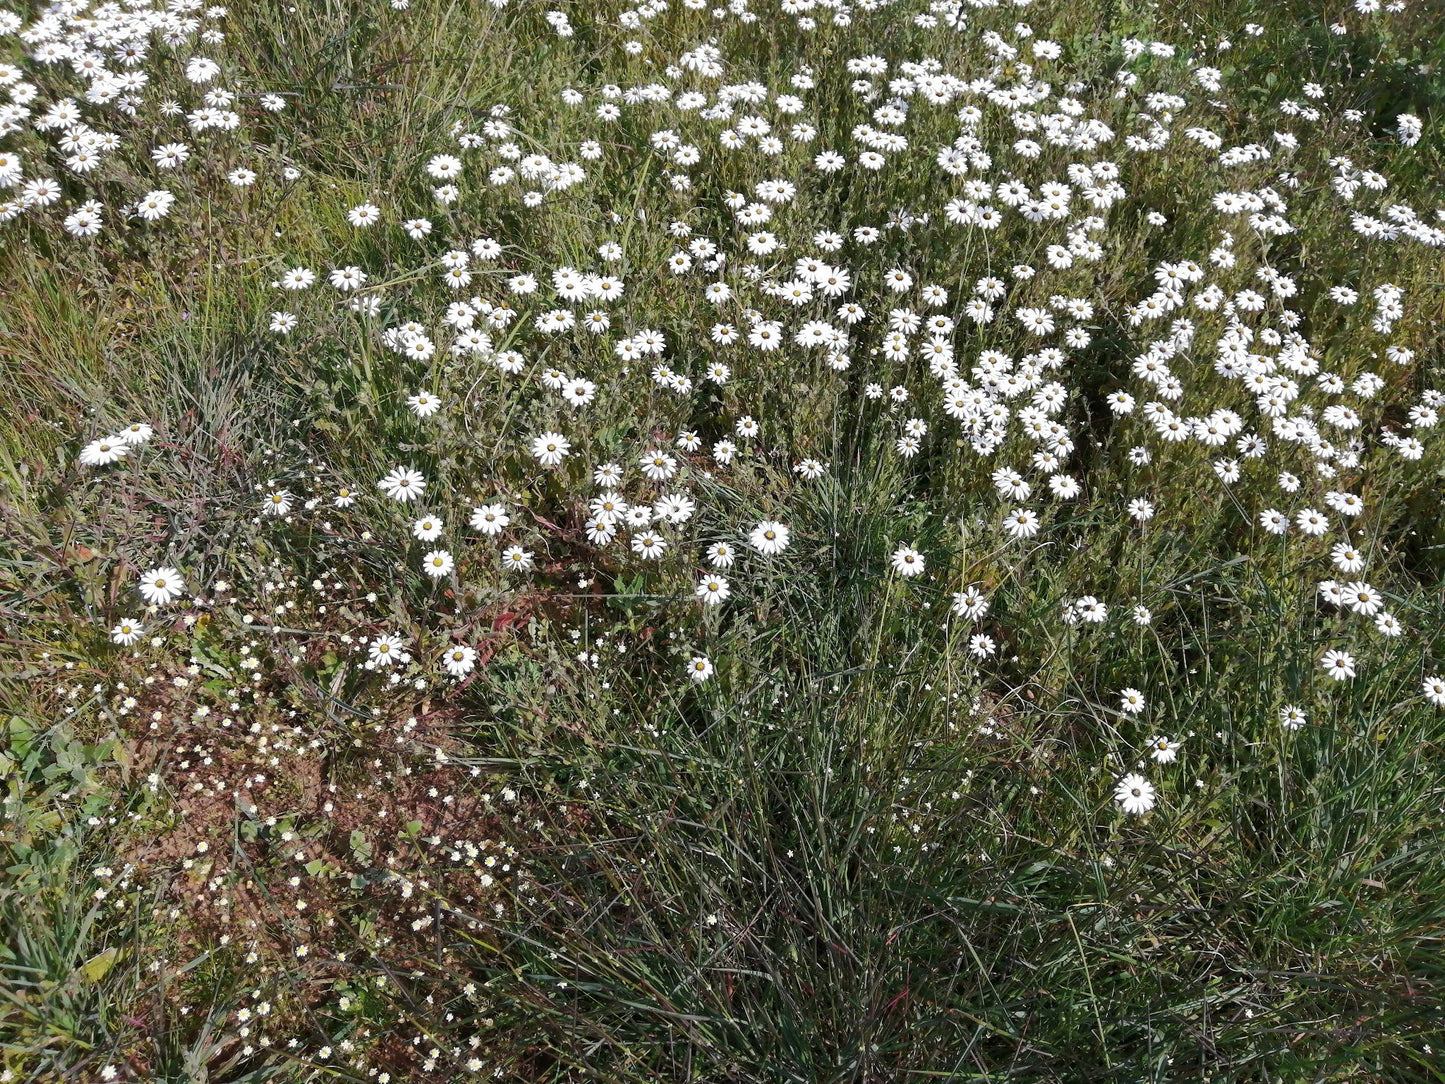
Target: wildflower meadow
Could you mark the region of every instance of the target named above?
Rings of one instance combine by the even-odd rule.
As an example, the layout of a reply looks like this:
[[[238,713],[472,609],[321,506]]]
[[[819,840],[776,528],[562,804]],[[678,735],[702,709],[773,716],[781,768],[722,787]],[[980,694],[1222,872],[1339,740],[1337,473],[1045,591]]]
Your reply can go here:
[[[1445,1082],[1445,7],[1430,0],[558,0],[0,0],[0,1082],[527,1082],[817,1084],[917,1082]]]

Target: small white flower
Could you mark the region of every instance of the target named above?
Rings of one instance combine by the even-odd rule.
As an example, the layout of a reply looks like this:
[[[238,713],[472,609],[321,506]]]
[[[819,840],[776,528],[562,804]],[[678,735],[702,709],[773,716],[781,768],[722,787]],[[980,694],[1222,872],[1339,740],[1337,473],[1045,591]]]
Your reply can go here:
[[[347,213],[348,222],[355,228],[364,228],[373,225],[380,221],[381,215],[380,209],[373,204],[365,203],[352,208]]]
[[[110,637],[113,643],[122,646],[130,646],[139,640],[143,634],[144,628],[140,622],[132,618],[127,618],[122,620],[110,631]]]
[[[422,569],[431,579],[439,579],[449,574],[454,567],[454,560],[452,554],[443,548],[429,552],[423,559]]]
[[[167,190],[154,190],[149,192],[136,203],[135,210],[136,216],[146,221],[156,221],[166,216],[175,202],[175,196]]]
[[[1423,680],[1422,690],[1427,700],[1433,705],[1439,707],[1445,707],[1445,678],[1438,676],[1430,676]]]
[[[80,453],[80,461],[83,465],[97,467],[111,464],[127,456],[130,446],[128,442],[118,435],[95,440],[86,445]]]
[[[1155,789],[1149,781],[1140,775],[1130,773],[1120,779],[1116,785],[1114,797],[1128,814],[1137,815],[1149,812],[1154,806],[1156,799]]]
[[[510,517],[501,503],[489,503],[474,509],[470,521],[471,527],[487,536],[497,536],[510,524]]]
[[[1321,659],[1321,665],[1330,678],[1336,681],[1343,681],[1353,678],[1356,673],[1356,660],[1350,653],[1340,650],[1328,650]]]
[[[925,570],[925,559],[921,553],[909,547],[903,546],[894,551],[891,557],[892,568],[900,575],[906,578],[914,577],[922,574]]]
[[[147,603],[158,606],[166,605],[180,597],[184,590],[184,581],[179,571],[171,566],[160,566],[145,573],[140,579],[139,590]]]
[[[644,532],[633,537],[631,541],[631,549],[646,559],[657,559],[661,557],[667,548],[667,543],[661,536],[653,532]]]
[[[298,291],[308,289],[315,281],[315,273],[309,269],[301,268],[293,268],[284,273],[278,281],[281,288],[290,291]]]
[[[545,467],[554,467],[560,464],[570,452],[571,445],[562,434],[548,431],[533,439],[530,453]]]
[[[293,496],[285,489],[272,492],[263,500],[262,509],[264,514],[279,517],[287,515],[293,507]]]
[[[1308,721],[1307,716],[1303,709],[1294,705],[1286,705],[1280,709],[1279,716],[1281,724],[1287,729],[1293,731],[1301,729]]]
[[[621,467],[613,463],[607,463],[599,466],[594,470],[593,477],[594,483],[599,486],[610,489],[619,487],[623,481],[624,475]]]
[[[708,547],[706,554],[709,563],[718,568],[729,568],[735,561],[735,551],[729,543],[723,542],[717,542]]]
[[[528,571],[533,567],[534,557],[533,553],[518,545],[512,545],[503,550],[502,557],[504,566],[518,572]]]
[[[1172,739],[1161,735],[1150,738],[1146,744],[1151,757],[1158,763],[1171,763],[1177,759],[1180,744]]]
[[[426,483],[420,472],[410,468],[396,467],[378,482],[378,486],[388,497],[402,503],[407,503],[420,498],[426,487]]]
[[[374,666],[387,667],[408,661],[410,657],[405,647],[405,641],[395,634],[387,633],[374,638],[368,649],[369,662]]]
[[[1028,509],[1014,509],[1004,518],[1004,529],[1013,540],[1024,540],[1032,537],[1038,533],[1040,526],[1037,514]]]
[[[700,579],[695,589],[696,596],[706,605],[711,606],[720,604],[730,596],[730,585],[728,579],[716,574],[707,574]]]
[[[677,460],[669,454],[657,449],[651,449],[639,459],[639,464],[644,474],[649,480],[660,481],[669,479],[676,473],[677,465]]]
[[[987,596],[978,585],[972,585],[953,595],[952,611],[955,615],[969,619],[977,620],[983,617],[988,611],[990,603]]]
[[[455,678],[463,678],[474,668],[477,656],[477,652],[472,647],[465,645],[455,645],[444,652],[442,664],[447,673]]]
[[[790,540],[788,527],[776,521],[764,520],[757,524],[750,534],[749,540],[754,549],[765,556],[772,556],[782,552],[788,547]]]

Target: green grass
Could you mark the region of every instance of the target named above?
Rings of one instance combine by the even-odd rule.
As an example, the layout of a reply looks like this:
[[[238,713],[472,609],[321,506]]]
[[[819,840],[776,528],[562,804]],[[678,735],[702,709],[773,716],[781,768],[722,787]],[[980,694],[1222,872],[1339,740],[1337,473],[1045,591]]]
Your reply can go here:
[[[576,36],[556,38],[538,8],[417,0],[412,7],[257,0],[227,14],[225,42],[155,47],[137,117],[92,110],[126,141],[94,174],[70,175],[51,137],[23,130],[0,141],[64,185],[63,203],[0,226],[0,1081],[692,1081],[699,1082],[1444,1080],[1445,715],[1420,694],[1445,659],[1440,437],[1409,462],[1378,443],[1443,376],[1445,303],[1438,248],[1361,240],[1349,221],[1399,200],[1431,222],[1442,197],[1445,38],[1429,5],[1369,17],[1307,3],[1081,3],[970,9],[968,34],[920,26],[889,7],[806,31],[773,7],[751,25],[674,4],[633,30],[611,9],[568,8]],[[1270,239],[1233,222],[1238,265],[1208,274],[1232,295],[1278,267],[1299,281],[1291,305],[1325,370],[1385,377],[1376,395],[1344,397],[1362,416],[1362,460],[1322,479],[1307,448],[1279,439],[1230,486],[1210,466],[1230,449],[1162,442],[1142,415],[1112,416],[1110,391],[1153,397],[1130,366],[1168,326],[1128,322],[1160,261],[1205,260],[1221,236],[1214,192],[1277,188],[1296,231]],[[1113,144],[1022,158],[1000,109],[980,125],[993,179],[1064,180],[1071,161],[1119,161],[1128,196],[1106,212],[1106,258],[1049,270],[1044,252],[1064,231],[1011,214],[997,231],[945,227],[943,205],[961,190],[931,159],[961,131],[952,106],[910,106],[908,155],[826,176],[809,163],[872,117],[900,63],[928,56],[971,79],[994,69],[977,29],[1014,37],[1020,18],[1065,52],[1034,71],[1117,132]],[[981,350],[1037,351],[1010,314],[1058,295],[1090,299],[1089,342],[1059,370],[1080,498],[1055,502],[1017,431],[989,458],[959,442],[924,362],[879,355],[890,307],[946,312],[964,376]],[[839,252],[869,313],[839,373],[817,351],[720,348],[707,335],[714,321],[827,319],[836,302],[790,311],[747,279],[745,234],[724,198],[776,177],[799,185],[771,222],[789,260],[814,253],[813,231],[882,224],[894,210],[933,217]],[[778,94],[803,63],[816,79],[801,117],[818,138],[768,157],[718,151],[720,124],[643,101],[608,126],[593,117],[603,84],[716,86],[664,68],[714,36],[733,84],[755,79]],[[685,489],[699,507],[658,562],[588,545],[582,531],[593,466],[669,447]],[[577,162],[581,140],[604,143],[584,182],[533,207],[486,177],[502,158],[469,150],[460,201],[439,206],[422,167],[506,103],[521,151]],[[1346,525],[1405,635],[1391,640],[1317,597],[1339,534],[1267,536],[1260,509],[1318,507],[1334,486],[1363,495],[1367,511]],[[495,344],[527,354],[523,377],[446,350],[436,259],[485,235],[506,247],[464,290],[521,310]],[[618,240],[626,292],[607,335],[536,333],[552,267],[604,270],[596,250]],[[1250,394],[1211,369],[1222,313],[1188,310],[1200,343],[1176,359],[1184,415],[1227,406],[1267,433]],[[422,470],[459,568],[440,582],[423,577],[410,514],[374,486],[396,464]],[[194,53],[216,58],[244,120],[237,132],[194,135],[157,104],[200,101],[180,71]],[[503,498],[538,570],[514,577],[465,522],[473,504]],[[704,544],[720,537],[740,548],[728,604],[705,610],[692,598]],[[1197,124],[1238,145],[1296,132],[1294,153],[1229,169],[1183,134]],[[150,445],[100,471],[78,464],[85,443],[139,419],[156,427]],[[1154,91],[1185,96],[1163,153],[1126,152]],[[671,275],[675,218],[729,252],[722,269]],[[399,632],[417,657],[398,683],[366,668],[359,637]],[[376,319],[337,304],[325,272],[360,265],[383,300]],[[134,586],[144,570],[169,563],[184,571],[188,597],[147,615]],[[579,413],[536,385],[543,366],[589,375],[600,395]],[[1330,191],[1338,155],[1388,178],[1387,192],[1343,202]],[[979,327],[960,313],[983,275],[1011,281],[998,322]],[[442,344],[426,362],[390,351],[381,330],[415,318]],[[1159,804],[1131,818],[1111,799],[1117,778],[1145,764]],[[1180,56],[1140,58],[1135,91],[1115,97],[1123,41],[1173,42]],[[874,52],[893,64],[877,102],[860,102],[844,62]],[[740,543],[763,517],[789,524],[791,548],[767,561]],[[77,242],[59,221],[91,194],[108,206],[101,236]],[[162,185],[178,197],[164,222],[125,221],[118,206]],[[765,432],[728,467],[706,453],[749,413]],[[1371,329],[1373,287],[1401,285],[1406,312],[1388,336]],[[646,327],[667,333],[664,358],[624,363],[613,344]],[[656,129],[677,129],[705,155],[690,171],[648,147]],[[532,435],[566,432],[577,454],[548,472],[526,453]],[[41,107],[78,86],[66,69],[24,63]],[[1311,79],[1326,85],[1318,124],[1279,111]],[[949,615],[953,592],[978,583],[992,604],[977,623]],[[1032,501],[1003,501],[988,475],[1004,465],[1030,476]],[[1016,502],[1041,510],[1038,536],[1012,542],[1001,519]],[[436,660],[454,641],[478,648],[479,667],[459,683]],[[1088,593],[1109,603],[1106,624],[1066,624],[1062,607]],[[173,138],[193,144],[186,169],[157,172],[148,149]],[[1318,659],[1338,646],[1356,653],[1360,676],[1334,684]],[[1188,59],[1225,69],[1220,107],[1191,81]],[[887,562],[902,544],[926,555],[928,575],[906,581]],[[291,266],[318,270],[318,288],[290,295],[270,285]],[[645,379],[658,359],[695,379],[682,396]],[[403,400],[422,388],[447,398],[437,418],[414,419]],[[893,451],[903,419],[931,427],[916,458]],[[261,517],[261,498],[283,487],[298,497],[293,516]],[[1427,124],[1418,146],[1400,146],[1392,124],[1406,110]],[[368,200],[384,208],[382,224],[354,230],[345,211]],[[1177,762],[1146,762],[1153,734],[1183,740]],[[108,629],[144,615],[147,639],[120,648]],[[544,280],[536,295],[508,296],[507,278],[526,270]],[[739,296],[714,308],[700,289],[721,277]],[[914,293],[886,293],[883,270],[909,270]],[[792,473],[805,455],[829,464],[816,484]],[[1144,716],[1118,709],[1127,686],[1146,691]],[[924,282],[950,291],[940,311],[917,302]],[[696,653],[717,667],[703,685],[683,673]],[[1159,505],[1146,525],[1125,511],[1136,495]],[[398,225],[415,215],[435,224],[420,244]],[[699,378],[712,359],[733,367],[726,386]],[[289,336],[267,330],[276,309],[299,316]],[[1273,485],[1281,469],[1305,478],[1294,498]],[[975,631],[998,641],[991,659],[969,653]],[[1279,725],[1286,704],[1309,712],[1302,730]],[[694,456],[672,446],[684,429],[705,440]],[[1360,290],[1354,308],[1329,299],[1336,283]],[[1415,351],[1408,366],[1382,360],[1390,343]],[[905,406],[864,392],[906,384]],[[226,181],[242,165],[261,175],[249,189]]]

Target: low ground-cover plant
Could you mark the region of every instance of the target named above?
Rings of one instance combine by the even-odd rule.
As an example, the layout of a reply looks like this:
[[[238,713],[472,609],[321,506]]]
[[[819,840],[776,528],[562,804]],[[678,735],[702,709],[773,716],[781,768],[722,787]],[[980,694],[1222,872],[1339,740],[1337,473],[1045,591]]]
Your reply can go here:
[[[1444,695],[1441,594],[1442,22],[1425,3],[1138,4],[648,0],[640,6],[201,4],[66,1],[0,17],[0,362],[3,366],[4,883],[0,890],[0,1071],[6,1080],[1419,1080],[1439,1077]]]

